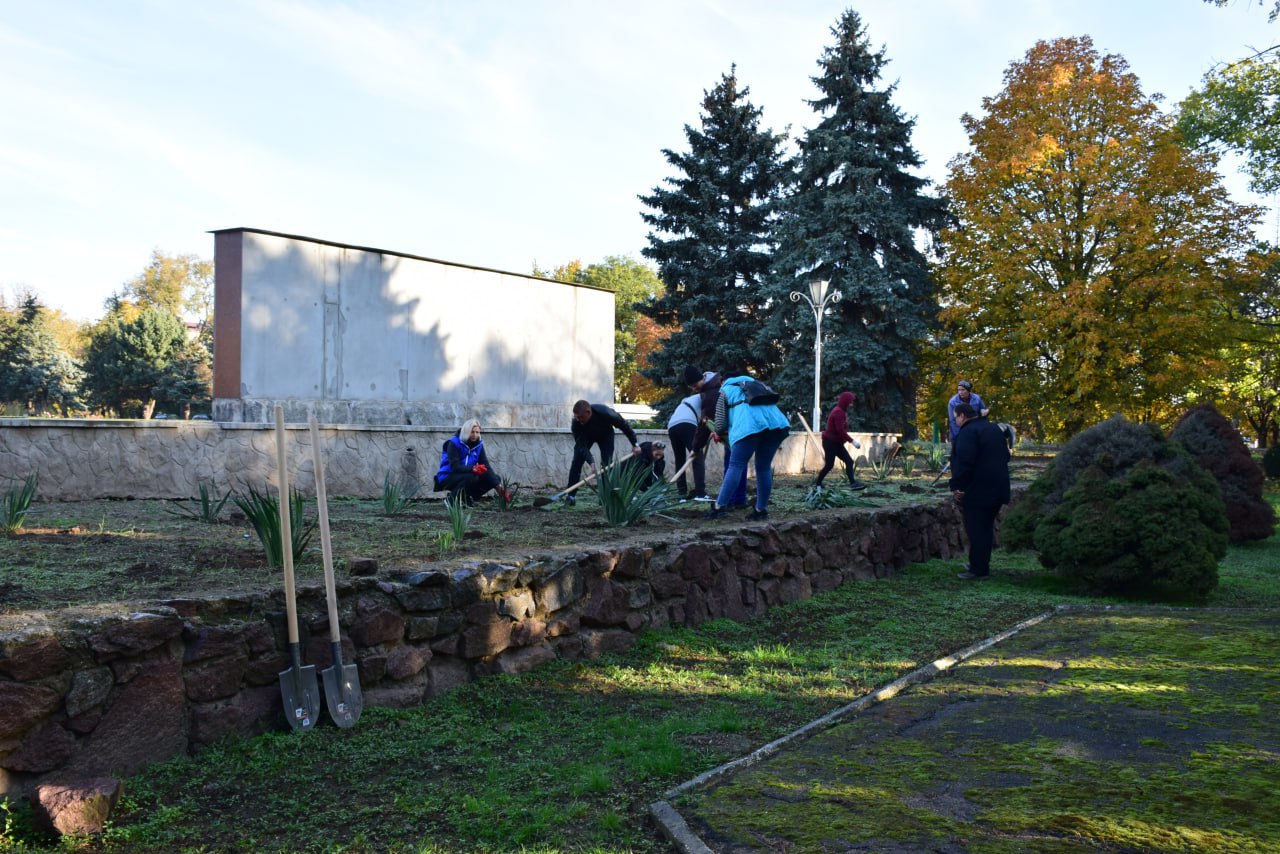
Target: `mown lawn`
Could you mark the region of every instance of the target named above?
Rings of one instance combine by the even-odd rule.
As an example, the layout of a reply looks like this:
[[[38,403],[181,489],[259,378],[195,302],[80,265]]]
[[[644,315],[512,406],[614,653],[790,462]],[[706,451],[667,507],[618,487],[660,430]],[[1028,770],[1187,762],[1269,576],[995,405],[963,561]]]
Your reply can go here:
[[[910,567],[888,580],[849,583],[832,592],[774,611],[747,625],[718,620],[698,628],[652,631],[627,655],[589,663],[555,663],[519,678],[489,678],[410,710],[370,709],[350,731],[327,727],[306,733],[284,732],[225,742],[200,754],[156,766],[126,781],[126,796],[108,833],[91,848],[109,851],[445,852],[514,851],[662,852],[670,850],[647,814],[647,805],[679,782],[753,749],[923,664],[1062,603],[1094,603],[1040,568],[1032,555],[997,553],[994,580],[979,585],[956,580],[957,561],[935,561]],[[1221,566],[1221,583],[1208,605],[1280,609],[1280,537],[1233,548]],[[20,804],[0,838],[0,851],[41,851]]]

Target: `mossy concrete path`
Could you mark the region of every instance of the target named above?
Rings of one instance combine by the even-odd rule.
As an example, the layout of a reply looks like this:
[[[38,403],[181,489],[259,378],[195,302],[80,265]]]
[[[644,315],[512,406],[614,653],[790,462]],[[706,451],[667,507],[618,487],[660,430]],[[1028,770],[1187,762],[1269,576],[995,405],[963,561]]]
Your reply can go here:
[[[1062,612],[978,653],[937,677],[788,742],[769,755],[671,793],[669,809],[680,848],[724,852],[1005,852],[1126,851],[1280,852],[1280,612],[1110,608]]]

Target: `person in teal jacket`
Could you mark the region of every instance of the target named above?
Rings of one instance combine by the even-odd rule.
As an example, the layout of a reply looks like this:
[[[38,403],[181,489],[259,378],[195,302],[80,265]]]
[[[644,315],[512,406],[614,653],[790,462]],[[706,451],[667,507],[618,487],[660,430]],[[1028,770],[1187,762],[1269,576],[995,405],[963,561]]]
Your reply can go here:
[[[789,431],[789,421],[775,404],[753,405],[749,403],[742,385],[755,379],[742,374],[723,381],[716,406],[715,423],[718,435],[728,435],[730,458],[716,502],[704,515],[709,519],[725,515],[735,489],[744,479],[748,462],[755,457],[757,491],[754,510],[746,517],[750,521],[768,519],[768,506],[772,484],[772,460]]]

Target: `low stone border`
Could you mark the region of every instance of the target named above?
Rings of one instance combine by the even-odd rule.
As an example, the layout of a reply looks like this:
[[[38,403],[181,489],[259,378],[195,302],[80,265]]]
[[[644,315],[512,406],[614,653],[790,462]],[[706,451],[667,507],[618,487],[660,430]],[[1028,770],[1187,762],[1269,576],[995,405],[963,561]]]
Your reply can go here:
[[[343,578],[338,587],[344,661],[357,663],[366,705],[412,706],[487,674],[520,674],[554,658],[583,659],[629,649],[643,630],[669,625],[695,626],[715,618],[746,619],[855,579],[884,578],[906,564],[960,553],[962,524],[954,502],[938,501],[886,509],[829,511],[809,519],[690,529],[685,540],[540,553],[514,562],[478,561],[447,571],[433,565],[400,565],[373,577]],[[117,604],[0,617],[0,795],[27,792],[37,785],[133,773],[146,764],[198,749],[230,733],[253,734],[285,727],[277,675],[289,665],[282,591],[274,589],[231,597],[175,599],[123,611]],[[305,661],[321,670],[331,665],[323,584],[299,587],[298,611]]]

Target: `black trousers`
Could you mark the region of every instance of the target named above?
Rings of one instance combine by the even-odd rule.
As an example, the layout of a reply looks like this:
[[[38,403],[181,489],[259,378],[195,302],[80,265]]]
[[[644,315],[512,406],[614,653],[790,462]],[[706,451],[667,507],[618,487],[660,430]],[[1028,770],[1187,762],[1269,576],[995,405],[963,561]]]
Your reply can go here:
[[[581,474],[584,464],[592,461],[589,445],[583,447],[575,445],[569,476],[568,486],[572,486],[581,480]],[[596,443],[599,448],[601,460],[600,467],[604,468],[611,463],[614,452],[614,434],[610,433],[607,437],[601,439]]]
[[[1000,505],[975,505],[965,502],[962,507],[963,518],[966,534],[969,541],[969,571],[975,575],[988,575],[990,571],[990,560],[994,542],[994,531],[995,521],[1000,509]]]
[[[839,442],[823,437],[822,444],[824,455],[824,466],[817,475],[816,484],[821,485],[825,477],[832,469],[837,458],[844,462],[847,477],[850,483],[854,483],[854,463],[844,443]]]
[[[450,500],[454,500],[459,493],[465,492],[468,505],[489,491],[499,486],[501,482],[497,475],[490,470],[481,475],[466,472],[452,473],[446,476],[439,484],[439,489],[448,491]]]
[[[674,456],[675,470],[679,470],[684,466],[688,456],[692,451],[697,425],[690,423],[680,423],[667,430]],[[693,472],[694,498],[706,495],[705,474],[705,454],[695,458],[690,467]],[[688,495],[686,474],[681,474],[677,480],[678,493],[682,498]]]

